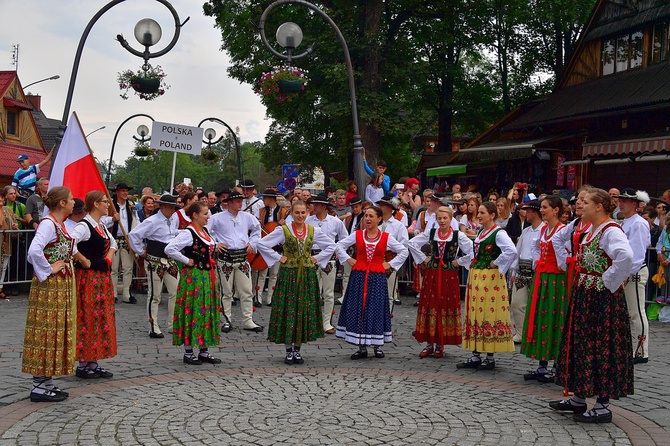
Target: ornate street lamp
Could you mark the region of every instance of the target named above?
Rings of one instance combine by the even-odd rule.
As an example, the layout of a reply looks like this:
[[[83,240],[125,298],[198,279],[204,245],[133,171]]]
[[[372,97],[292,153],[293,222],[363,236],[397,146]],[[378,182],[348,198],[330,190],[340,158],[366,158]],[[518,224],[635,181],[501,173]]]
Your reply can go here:
[[[241,150],[239,141],[235,132],[228,124],[219,118],[210,117],[202,120],[198,125],[200,128],[204,122],[208,121],[215,122],[226,127],[232,135],[234,140],[237,158],[238,176],[238,180],[242,183],[244,179],[242,171]],[[202,142],[209,146],[218,144],[223,139],[224,135],[221,135],[218,139],[214,140],[216,137],[216,131],[211,128],[207,128],[204,132],[205,140]]]
[[[146,64],[150,58],[160,57],[170,51],[176,43],[179,37],[181,27],[191,18],[189,17],[181,24],[178,14],[171,4],[166,0],[154,0],[165,6],[173,16],[175,24],[175,32],[172,40],[163,50],[155,52],[150,52],[150,47],[156,44],[160,39],[162,35],[160,25],[152,19],[142,19],[135,27],[134,33],[139,43],[144,46],[144,51],[138,51],[131,47],[121,34],[117,35],[117,39],[124,48],[131,53],[139,57],[143,58]],[[63,114],[56,141],[56,151],[64,135],[67,124],[79,66],[85,42],[93,26],[101,16],[113,7],[127,0],[112,0],[98,11],[88,23],[80,39],[75,56],[71,75]]]
[[[23,86],[23,90],[24,90],[33,85],[50,80],[56,80],[60,78],[60,76],[59,75],[55,75],[53,76],[36,81]]]
[[[153,123],[154,118],[147,114],[140,113],[132,115],[124,120],[119,126],[116,131],[114,136],[111,148],[110,157],[106,175],[106,179],[105,183],[108,188],[110,187],[111,175],[112,164],[116,141],[119,133],[122,127],[129,121],[134,118],[139,117],[144,117],[149,118]],[[137,141],[143,143],[148,141],[151,139],[150,136],[146,136],[149,134],[149,128],[145,125],[141,125],[137,127],[137,132],[140,137],[138,139],[135,135],[131,136]]]
[[[295,4],[302,5],[313,11],[325,20],[335,32],[342,46],[348,75],[353,125],[353,134],[354,175],[358,188],[359,196],[363,197],[365,189],[365,175],[362,140],[360,135],[353,69],[347,44],[340,30],[331,18],[314,4],[304,0],[277,0],[268,6],[262,14],[258,27],[261,39],[264,44],[272,54],[290,63],[293,60],[302,58],[314,52],[314,45],[310,46],[307,50],[297,55],[292,54],[302,41],[303,35],[302,31],[298,25],[292,22],[283,23],[277,30],[276,35],[278,43],[285,49],[286,55],[277,51],[270,45],[265,34],[265,23],[270,12],[277,7],[286,4]]]

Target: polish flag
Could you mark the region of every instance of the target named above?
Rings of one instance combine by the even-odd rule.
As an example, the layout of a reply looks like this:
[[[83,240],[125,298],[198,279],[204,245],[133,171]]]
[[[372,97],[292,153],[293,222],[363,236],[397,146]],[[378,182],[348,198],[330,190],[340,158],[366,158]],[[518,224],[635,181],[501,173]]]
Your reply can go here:
[[[94,189],[106,193],[107,190],[78,119],[77,114],[73,112],[70,119],[61,144],[52,163],[49,187],[64,186],[70,189],[74,198],[85,199],[86,194]]]

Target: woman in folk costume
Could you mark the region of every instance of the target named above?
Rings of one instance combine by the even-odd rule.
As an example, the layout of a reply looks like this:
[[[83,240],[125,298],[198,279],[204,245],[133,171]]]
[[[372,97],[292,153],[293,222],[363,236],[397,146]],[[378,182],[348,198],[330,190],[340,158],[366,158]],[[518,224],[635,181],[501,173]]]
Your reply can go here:
[[[286,355],[284,360],[286,364],[301,364],[305,361],[301,353],[301,344],[324,337],[318,278],[314,266],[316,264],[323,268],[327,265],[335,249],[335,242],[318,229],[305,223],[308,211],[303,201],[295,201],[291,207],[292,223],[279,226],[258,242],[257,249],[269,267],[278,262],[281,264],[273,297],[273,302],[268,331],[268,341],[285,345]],[[283,244],[283,255],[276,252],[273,247],[279,244]],[[321,249],[320,253],[312,256],[312,249]]]
[[[22,364],[22,371],[33,375],[33,388],[30,394],[31,402],[57,402],[65,400],[68,395],[53,384],[52,377],[71,374],[75,367],[76,339],[76,293],[72,260],[76,258],[85,268],[90,267],[90,261],[78,253],[74,239],[67,231],[63,223],[66,217],[72,213],[74,201],[69,189],[59,186],[51,189],[43,200],[50,213],[41,220],[29,248],[27,257],[34,267],[34,274],[29,295]]]
[[[541,382],[553,382],[555,370],[548,371],[548,361],[557,359],[563,330],[568,299],[566,293],[566,274],[558,265],[565,265],[566,251],[561,247],[555,248],[552,239],[564,226],[559,220],[564,208],[561,198],[551,194],[541,201],[540,213],[545,224],[540,231],[540,236],[534,249],[539,250],[539,260],[536,262],[534,280],[529,287],[529,295],[522,335],[521,353],[532,359],[539,360],[539,367],[534,371],[524,375],[525,380],[537,380]]]
[[[460,345],[462,341],[462,326],[460,292],[460,286],[458,276],[458,266],[469,268],[472,258],[473,246],[472,241],[461,231],[452,229],[453,209],[442,205],[437,211],[436,219],[439,227],[415,236],[408,244],[415,263],[426,265],[416,323],[415,337],[418,342],[427,342],[426,347],[418,354],[422,359],[431,355],[435,358],[443,357],[443,345]],[[422,250],[427,245],[426,254]]]
[[[351,355],[351,359],[357,360],[368,357],[367,345],[373,345],[375,358],[383,358],[385,355],[381,348],[385,342],[392,342],[392,332],[386,272],[392,268],[397,271],[401,267],[408,256],[408,250],[390,235],[381,231],[378,227],[382,220],[383,213],[377,206],[370,206],[365,212],[363,219],[364,229],[355,232],[337,243],[337,255],[341,262],[349,262],[352,266],[352,271],[340,313],[335,336],[343,339],[347,342],[359,346],[359,350]],[[387,250],[398,254],[389,262],[383,261]],[[356,244],[356,258],[351,258],[347,253],[347,249]]]
[[[216,288],[215,263],[212,256],[216,243],[205,227],[209,218],[209,210],[207,205],[195,200],[186,211],[186,215],[192,222],[165,247],[165,254],[180,263],[180,273],[175,304],[173,327],[173,345],[184,345],[185,351],[182,362],[191,365],[200,365],[204,362],[214,364],[220,364],[221,360],[212,356],[208,351],[208,347],[218,345],[220,341],[219,318],[220,311]],[[193,346],[199,347],[199,355],[194,355]]]
[[[630,274],[634,263],[632,250],[626,236],[621,227],[609,217],[615,208],[608,193],[601,189],[590,189],[584,197],[582,218],[592,224],[592,230],[583,238],[574,289],[570,299],[560,351],[556,366],[556,382],[565,387],[564,393],[573,392],[572,398],[550,402],[549,406],[555,410],[572,412],[576,422],[598,423],[612,422],[612,414],[609,408],[609,399],[634,394],[632,340],[630,333],[630,322],[623,284]],[[597,396],[596,404],[588,412],[585,398]]]
[[[114,375],[98,365],[97,360],[116,356],[117,350],[114,291],[111,276],[112,259],[117,249],[117,243],[104,225],[100,223],[101,217],[108,215],[110,201],[102,191],[90,191],[85,198],[85,208],[88,213],[74,228],[73,235],[78,242],[77,247],[80,253],[90,261],[90,268],[83,268],[80,263],[76,264],[77,306],[77,356],[79,363],[76,372],[76,376],[83,379],[110,378]]]
[[[510,313],[508,289],[505,275],[514,262],[517,254],[516,249],[510,238],[504,230],[496,225],[497,209],[495,204],[488,201],[479,206],[477,215],[481,229],[474,240],[474,259],[470,268],[465,305],[466,311],[462,348],[472,350],[472,356],[467,361],[457,364],[457,368],[470,368],[482,370],[490,370],[495,369],[494,352],[514,352],[514,347]],[[488,354],[483,361],[480,356],[484,352]]]

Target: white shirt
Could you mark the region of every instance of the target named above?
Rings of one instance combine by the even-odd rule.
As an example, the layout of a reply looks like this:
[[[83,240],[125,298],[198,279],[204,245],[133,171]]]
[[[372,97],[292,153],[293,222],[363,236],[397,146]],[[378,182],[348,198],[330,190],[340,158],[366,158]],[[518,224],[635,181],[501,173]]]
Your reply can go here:
[[[279,261],[282,255],[271,249],[276,245],[285,243],[285,235],[282,227],[278,226],[269,234],[260,241],[257,246],[259,252],[269,267],[271,267]],[[312,246],[305,246],[305,249],[311,251],[315,245],[322,251],[315,255],[318,266],[325,269],[331,258],[336,246],[331,239],[318,228],[314,228],[314,236]],[[288,228],[291,234],[295,235],[292,226],[289,224]],[[308,229],[306,224],[305,229]]]
[[[611,292],[615,292],[622,284],[634,271],[633,266],[634,262],[633,257],[633,251],[624,232],[618,228],[614,227],[609,227],[603,234],[599,242],[599,248],[603,250],[612,260],[612,265],[602,274],[603,283]],[[610,221],[606,221],[598,227],[592,230],[594,238]],[[588,239],[592,239],[588,234],[581,243],[586,244]]]
[[[519,237],[516,248],[517,250],[517,256],[511,268],[514,272],[518,272],[518,266],[519,260],[533,260],[533,267],[540,257],[539,242],[542,228],[547,225],[545,222],[541,222],[536,228],[529,226],[523,229],[522,233]],[[554,249],[558,251],[558,247],[554,245]]]
[[[365,200],[375,204],[382,199],[384,195],[384,191],[382,187],[376,188],[371,184],[367,184],[365,191]]]
[[[399,242],[390,234],[387,239],[387,244],[386,249],[397,254],[389,263],[392,268],[397,271],[403,265],[409,254],[408,249],[403,244]],[[346,252],[348,248],[356,244],[357,231],[356,231],[345,238],[337,243],[336,250],[338,258],[341,263],[347,262],[350,257]],[[372,243],[365,241],[366,244],[372,244],[376,245],[381,239],[381,236],[376,242]],[[362,236],[365,238],[365,231]]]
[[[180,230],[176,237],[172,239],[165,248],[165,254],[169,257],[174,259],[184,264],[188,264],[189,258],[184,255],[181,250],[188,246],[193,244],[194,240],[191,231],[184,229],[185,230]],[[215,240],[212,238],[208,241],[204,239],[196,233],[196,236],[200,238],[203,242],[209,246],[212,246],[216,244]]]
[[[226,245],[230,249],[245,249],[249,243],[255,253],[256,247],[260,239],[261,228],[259,220],[249,213],[240,211],[235,217],[227,210],[222,212],[215,214],[209,219],[207,226],[209,232],[216,242]]]
[[[389,233],[395,239],[406,247],[408,246],[409,240],[408,233],[406,227],[399,221],[393,216],[388,219],[380,224],[379,229],[383,232]]]
[[[145,240],[152,240],[164,243],[170,243],[178,234],[179,219],[176,212],[168,219],[160,210],[156,213],[148,217],[131,231],[128,235],[131,248],[134,252],[141,253],[145,251],[146,247]]]
[[[311,215],[306,218],[305,223],[318,228],[334,242],[344,239],[348,235],[344,223],[338,218],[327,214],[323,220],[319,220],[316,215]]]
[[[68,227],[68,230],[75,239],[77,243],[82,242],[88,241],[91,237],[91,233],[88,225],[81,221],[76,223],[74,228],[71,231]],[[95,228],[96,226],[101,228],[105,232],[106,236],[110,241],[110,249],[118,250],[118,245],[115,239],[111,234],[107,228],[100,222],[96,222],[91,216],[87,214],[83,219],[87,221]]]
[[[263,200],[253,196],[250,198],[243,198],[243,205],[242,210],[245,212],[255,216],[257,218],[259,218],[259,210],[265,206]]]
[[[448,238],[443,240],[438,238],[438,229],[435,233],[435,239],[439,241],[450,242],[456,233],[458,234],[458,243],[459,251],[463,252],[463,256],[457,258],[457,263],[461,266],[469,268],[473,258],[473,243],[471,239],[461,231],[456,230],[450,234]],[[409,242],[408,247],[415,263],[420,264],[424,262],[427,258],[426,254],[421,251],[422,246],[430,242],[430,233],[424,232],[412,238]]]
[[[58,237],[55,226],[56,222],[51,217],[47,216],[39,224],[34,237],[28,248],[27,259],[33,266],[35,275],[40,282],[45,281],[52,272],[51,264],[49,263],[44,255],[44,249],[46,245],[57,240]],[[72,255],[76,254],[78,251],[75,243]]]
[[[649,224],[644,218],[637,214],[634,215],[623,220],[623,229],[627,237],[634,256],[633,273],[637,273],[642,267],[645,261],[647,248],[651,245],[651,236]]]

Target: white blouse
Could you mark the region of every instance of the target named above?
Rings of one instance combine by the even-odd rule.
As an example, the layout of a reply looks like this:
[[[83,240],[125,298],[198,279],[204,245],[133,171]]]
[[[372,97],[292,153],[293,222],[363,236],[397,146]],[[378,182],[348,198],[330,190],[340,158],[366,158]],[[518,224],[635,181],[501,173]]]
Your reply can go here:
[[[74,237],[77,243],[86,241],[90,239],[91,233],[89,228],[84,222],[78,222],[70,234]],[[102,228],[106,234],[105,237],[110,240],[110,249],[118,250],[118,245],[115,239],[111,234],[104,224],[96,222],[91,216],[87,214],[84,218],[86,220],[94,227],[98,226]]]
[[[47,260],[44,254],[44,248],[50,243],[55,242],[58,238],[55,226],[56,222],[50,217],[46,217],[41,221],[36,230],[35,235],[29,247],[27,255],[27,259],[33,266],[35,276],[41,282],[47,279],[52,273],[51,265]],[[75,242],[72,255],[78,252]]]
[[[186,264],[189,262],[189,258],[184,255],[181,250],[188,246],[193,244],[194,240],[191,231],[186,229],[180,231],[172,241],[168,243],[164,250],[166,255],[182,263]],[[210,235],[210,241],[203,239],[196,231],[196,235],[206,244],[209,246],[217,245],[215,241]]]
[[[409,255],[408,249],[401,243],[396,240],[392,235],[388,235],[387,244],[386,249],[397,254],[389,263],[392,268],[397,271],[402,266]],[[356,244],[356,238],[358,231],[354,231],[353,233],[337,243],[336,250],[339,261],[342,263],[346,262],[350,257],[346,252],[348,248]],[[366,246],[372,244],[376,245],[381,238],[375,242],[370,242],[365,239],[365,231],[363,234]]]
[[[271,267],[278,262],[282,255],[271,248],[279,244],[284,244],[286,240],[282,226],[278,226],[269,234],[261,239],[257,245],[257,250],[261,255],[269,267]],[[318,265],[322,268],[326,268],[335,250],[336,245],[329,237],[318,228],[314,228],[314,236],[312,246],[305,246],[305,249],[312,250],[315,244],[322,251],[314,256]],[[292,225],[288,225],[289,232],[295,236]],[[306,231],[308,225],[304,225]]]
[[[426,254],[421,251],[422,246],[430,242],[430,233],[422,232],[409,241],[409,250],[416,264],[422,264],[427,258]],[[469,269],[473,258],[473,243],[471,239],[461,231],[457,231],[458,237],[459,250],[463,252],[464,255],[456,259],[458,264]],[[435,237],[438,242],[449,242],[453,239],[454,233],[453,231],[447,239],[440,239],[436,230]]]

